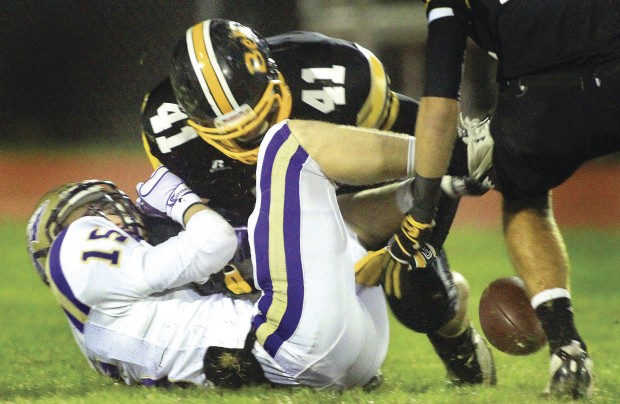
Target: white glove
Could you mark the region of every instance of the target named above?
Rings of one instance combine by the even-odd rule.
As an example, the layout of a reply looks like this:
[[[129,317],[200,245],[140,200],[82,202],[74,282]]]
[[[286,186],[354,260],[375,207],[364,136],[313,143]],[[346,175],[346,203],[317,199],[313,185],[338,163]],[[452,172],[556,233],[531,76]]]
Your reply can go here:
[[[471,177],[467,176],[458,177],[456,176],[445,175],[442,177],[441,186],[443,192],[453,199],[460,198],[464,196],[480,196],[485,194],[489,190],[495,187],[488,174],[485,174],[480,180],[476,180]]]
[[[487,175],[492,165],[492,158],[494,142],[489,130],[490,124],[490,117],[481,120],[475,118],[471,119],[460,114],[460,121],[459,136],[464,143],[467,144],[468,168],[469,175],[472,179],[482,182],[482,177]]]
[[[467,146],[468,172],[469,176],[452,176],[446,175],[442,178],[441,187],[444,193],[453,198],[458,198],[469,195],[478,196],[485,194],[488,190],[494,188],[494,184],[491,178],[493,147],[494,143],[489,131],[490,121],[490,117],[487,117],[481,121],[477,118],[471,119],[460,114],[460,126],[458,130],[459,137]]]
[[[191,206],[197,203],[201,203],[201,199],[177,176],[171,172],[164,166],[159,166],[153,173],[149,179],[143,183],[138,183],[136,187],[138,195],[137,204],[145,214],[157,216],[167,216],[184,226],[183,218],[185,211]]]

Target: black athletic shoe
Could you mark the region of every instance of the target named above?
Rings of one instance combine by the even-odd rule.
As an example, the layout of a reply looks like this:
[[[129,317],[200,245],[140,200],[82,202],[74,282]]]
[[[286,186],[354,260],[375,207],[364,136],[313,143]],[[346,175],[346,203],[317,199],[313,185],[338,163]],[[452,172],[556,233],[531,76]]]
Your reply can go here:
[[[436,352],[443,362],[447,370],[450,381],[457,386],[466,384],[473,385],[479,384],[489,386],[496,384],[496,372],[494,360],[491,352],[487,344],[471,325],[466,331],[457,337],[449,338],[436,335],[429,335],[429,338]]]
[[[591,399],[594,383],[593,362],[587,352],[582,349],[579,341],[572,341],[570,345],[564,346],[555,350],[550,359],[550,379],[548,384],[543,393],[557,397],[568,397],[574,399]]]
[[[363,390],[366,392],[373,391],[377,389],[382,385],[384,381],[384,377],[381,371],[382,370],[379,370],[376,375],[371,378],[363,387]]]

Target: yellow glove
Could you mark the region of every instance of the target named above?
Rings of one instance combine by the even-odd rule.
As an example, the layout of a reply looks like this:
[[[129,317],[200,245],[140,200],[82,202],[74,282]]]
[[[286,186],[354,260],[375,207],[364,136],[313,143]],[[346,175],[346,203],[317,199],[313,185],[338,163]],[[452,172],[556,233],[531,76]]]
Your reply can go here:
[[[435,249],[429,244],[425,242],[430,236],[434,223],[425,224],[417,221],[408,213],[404,219],[398,232],[392,237],[388,243],[387,250],[389,254],[385,258],[383,267],[385,271],[391,266],[397,265],[414,268],[426,268],[436,257]]]
[[[223,270],[224,278],[224,282],[226,287],[229,291],[235,295],[240,295],[253,292],[254,290],[252,286],[248,283],[241,273],[237,267],[232,264],[227,264]]]
[[[386,249],[385,248],[375,251],[371,251],[365,256],[355,263],[355,275],[356,283],[367,286],[376,286],[380,283],[383,271],[383,265],[384,257],[386,254]]]

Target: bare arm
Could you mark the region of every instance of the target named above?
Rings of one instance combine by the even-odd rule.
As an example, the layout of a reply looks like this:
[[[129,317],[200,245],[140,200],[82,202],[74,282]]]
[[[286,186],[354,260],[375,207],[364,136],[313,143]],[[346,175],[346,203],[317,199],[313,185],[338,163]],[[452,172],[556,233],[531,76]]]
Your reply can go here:
[[[454,99],[438,97],[422,97],[420,105],[416,130],[415,171],[420,175],[429,178],[439,178],[446,173],[457,132],[458,114],[458,102]]]
[[[464,54],[469,26],[469,14],[466,3],[459,0],[432,1],[428,0],[427,5],[428,32],[426,42],[424,92],[420,104],[416,128],[415,179],[413,189],[414,206],[409,213],[413,222],[427,224],[432,222],[440,193],[440,180],[447,170],[455,138],[458,119],[458,100]]]

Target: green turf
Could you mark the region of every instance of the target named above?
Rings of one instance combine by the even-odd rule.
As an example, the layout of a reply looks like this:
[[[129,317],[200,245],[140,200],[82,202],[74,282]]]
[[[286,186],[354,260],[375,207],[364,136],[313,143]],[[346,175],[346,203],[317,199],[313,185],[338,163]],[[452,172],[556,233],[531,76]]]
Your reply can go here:
[[[207,391],[195,388],[185,389],[160,390],[120,385],[96,374],[89,368],[77,349],[64,318],[47,289],[39,280],[30,265],[25,249],[25,222],[0,220],[0,243],[3,247],[2,281],[0,285],[0,353],[2,360],[0,399],[5,402],[120,403],[138,402],[161,403],[175,402],[288,403],[320,402],[325,403],[498,403],[524,403],[549,402],[540,398],[540,392],[546,382],[547,356],[544,350],[526,357],[513,357],[495,351],[499,383],[495,388],[456,388],[446,383],[443,368],[424,336],[414,334],[392,321],[392,337],[390,350],[383,368],[386,380],[379,390],[369,393],[355,390],[339,394],[331,392],[316,392],[305,389],[290,390],[259,388],[249,388],[234,392]],[[620,284],[620,232],[565,232],[574,268],[572,277],[574,304],[578,327],[589,345],[598,377],[594,403],[620,403],[620,345],[615,342],[620,331],[620,294],[616,292]],[[469,279],[472,289],[470,305],[473,321],[477,324],[477,301],[486,284],[494,278],[512,275],[499,231],[483,231],[471,229],[456,229],[450,236],[447,246],[453,268],[460,271]]]

